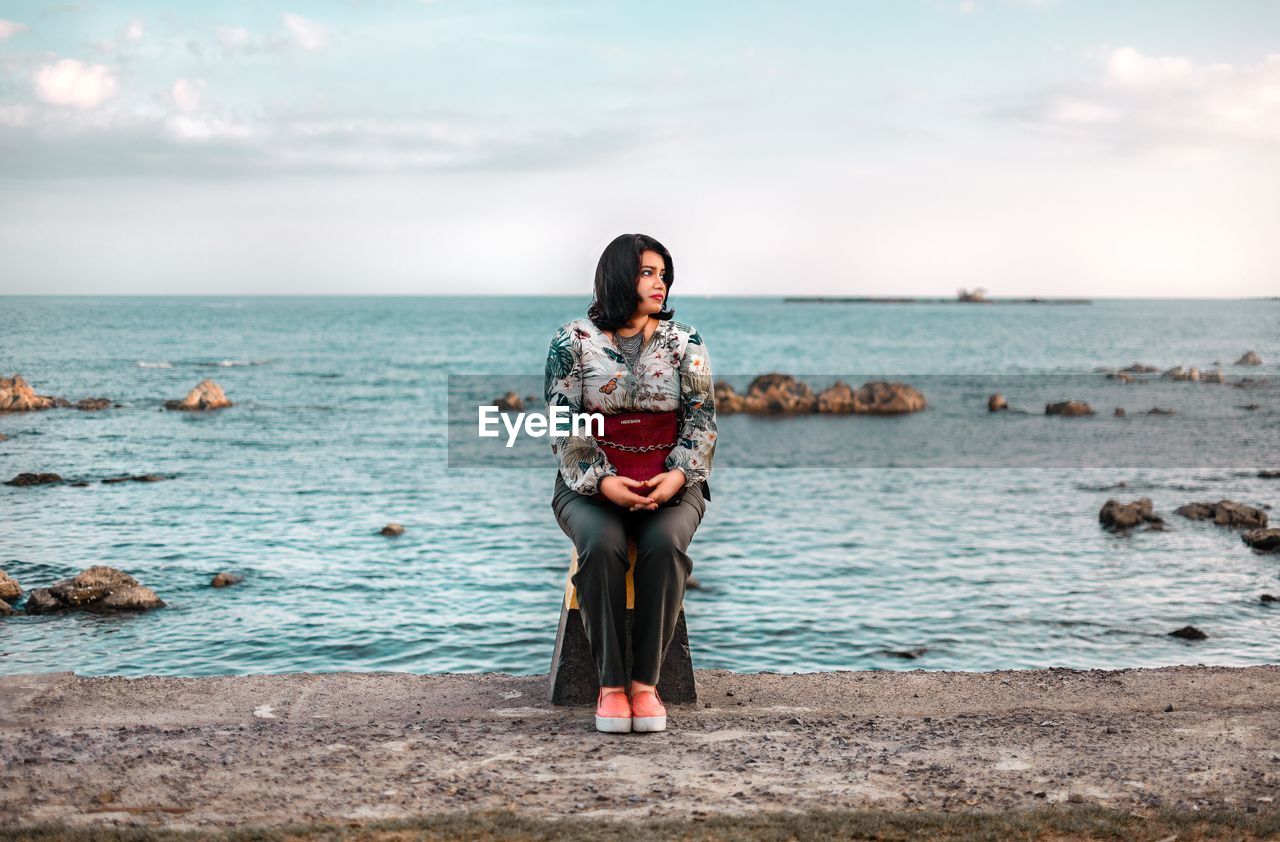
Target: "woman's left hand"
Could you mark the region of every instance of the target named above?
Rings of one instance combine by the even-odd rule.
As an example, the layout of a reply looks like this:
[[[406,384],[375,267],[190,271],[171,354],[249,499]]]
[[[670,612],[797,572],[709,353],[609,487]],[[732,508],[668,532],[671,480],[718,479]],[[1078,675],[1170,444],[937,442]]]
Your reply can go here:
[[[649,510],[654,510],[676,495],[686,485],[686,476],[682,469],[676,468],[655,475],[635,490],[639,493],[644,493],[644,489],[654,489],[646,495],[656,502],[645,506],[635,506],[632,511],[642,508]]]

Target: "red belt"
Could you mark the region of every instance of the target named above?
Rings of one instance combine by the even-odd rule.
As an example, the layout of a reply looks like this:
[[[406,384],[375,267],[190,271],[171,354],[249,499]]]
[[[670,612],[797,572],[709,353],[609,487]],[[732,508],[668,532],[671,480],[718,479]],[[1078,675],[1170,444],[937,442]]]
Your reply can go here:
[[[644,411],[604,414],[604,435],[596,437],[597,442],[619,474],[642,482],[666,470],[666,456],[676,447],[678,431],[677,413],[673,410],[664,412]]]

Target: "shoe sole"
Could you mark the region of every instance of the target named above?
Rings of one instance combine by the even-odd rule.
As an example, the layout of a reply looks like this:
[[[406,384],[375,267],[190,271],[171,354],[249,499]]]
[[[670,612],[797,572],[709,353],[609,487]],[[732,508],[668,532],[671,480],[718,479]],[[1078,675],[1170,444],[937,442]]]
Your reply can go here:
[[[629,717],[624,718],[618,717],[605,717],[597,714],[595,717],[595,723],[597,731],[609,733],[630,733],[633,729],[633,719]]]
[[[666,714],[662,715],[645,717],[632,717],[632,730],[638,732],[656,732],[665,730],[666,724]]]

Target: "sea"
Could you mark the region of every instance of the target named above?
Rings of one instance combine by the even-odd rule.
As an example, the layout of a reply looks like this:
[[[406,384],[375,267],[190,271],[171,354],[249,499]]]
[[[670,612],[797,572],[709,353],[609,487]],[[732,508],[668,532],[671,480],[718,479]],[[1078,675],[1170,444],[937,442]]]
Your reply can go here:
[[[697,586],[686,591],[685,614],[694,666],[748,672],[1152,667],[1176,664],[1250,665],[1280,661],[1280,593],[1280,554],[1252,551],[1234,529],[1176,515],[1182,504],[1230,499],[1279,515],[1280,481],[1258,475],[1280,469],[1280,300],[1095,300],[1086,304],[843,302],[682,295],[675,286],[669,303],[705,342],[714,376],[743,391],[759,373],[789,373],[815,389],[880,380],[910,384],[926,396],[926,410],[901,417],[720,415],[707,511],[689,549]],[[126,571],[162,597],[164,609],[113,615],[81,611],[0,618],[0,674],[73,670],[77,675],[181,676],[350,671],[546,673],[550,667],[572,548],[550,510],[556,468],[547,439],[525,438],[514,448],[478,441],[474,406],[513,390],[538,412],[548,346],[557,326],[585,314],[589,297],[8,297],[0,297],[0,377],[22,374],[41,395],[111,398],[111,409],[0,414],[0,482],[24,472],[55,472],[67,483],[0,489],[5,536],[0,567],[30,592],[98,564]],[[1166,529],[1111,532],[1098,522],[1103,502],[1150,497]],[[163,409],[207,377],[219,383],[235,406],[201,414]],[[1106,374],[1134,363],[1222,372],[1224,382],[1177,381],[1146,373],[1127,383]],[[1083,418],[1045,415],[1045,403],[1086,399],[1096,412]],[[101,483],[102,478],[162,474],[164,481]],[[221,570],[245,577],[231,588],[209,586]],[[1007,397],[1013,412],[987,412],[994,391]],[[1169,634],[1188,625],[1207,635],[1196,641]],[[1260,366],[1234,365],[1250,349],[1262,357]],[[398,538],[379,534],[389,521],[406,528]]]

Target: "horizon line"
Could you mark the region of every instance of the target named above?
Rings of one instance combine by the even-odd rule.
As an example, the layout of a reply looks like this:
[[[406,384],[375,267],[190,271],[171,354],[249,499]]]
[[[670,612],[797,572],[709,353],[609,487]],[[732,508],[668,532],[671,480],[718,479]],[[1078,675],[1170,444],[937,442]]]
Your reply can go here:
[[[210,293],[188,292],[160,293],[0,293],[0,298],[575,298],[590,297],[591,293],[323,293]],[[961,301],[955,296],[901,294],[879,295],[817,293],[779,295],[702,293],[687,295],[691,299],[752,299],[771,300],[798,299],[850,299],[846,303],[912,303],[916,301],[935,303],[983,303]],[[991,296],[985,302],[1011,301],[1015,303],[1032,303],[1030,299],[1044,300],[1113,301],[1137,300],[1144,301],[1280,301],[1280,296],[1091,296],[1030,294],[1026,295]]]

